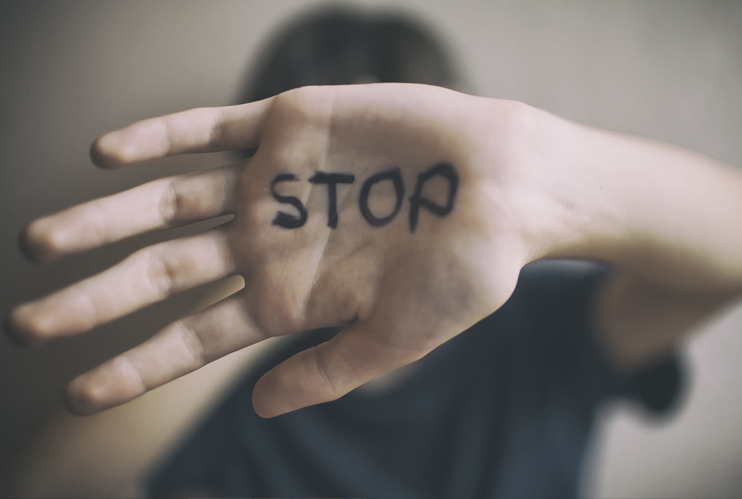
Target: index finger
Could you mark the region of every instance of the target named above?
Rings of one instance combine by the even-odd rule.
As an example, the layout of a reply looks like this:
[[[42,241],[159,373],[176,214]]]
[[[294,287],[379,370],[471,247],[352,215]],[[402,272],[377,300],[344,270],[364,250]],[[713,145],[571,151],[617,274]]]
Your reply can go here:
[[[272,99],[264,100],[240,105],[209,108],[199,108],[137,122],[119,130],[108,133],[98,138],[91,147],[91,157],[98,166],[105,168],[114,168],[157,158],[184,153],[211,152],[235,149],[245,149],[257,147],[264,117]]]

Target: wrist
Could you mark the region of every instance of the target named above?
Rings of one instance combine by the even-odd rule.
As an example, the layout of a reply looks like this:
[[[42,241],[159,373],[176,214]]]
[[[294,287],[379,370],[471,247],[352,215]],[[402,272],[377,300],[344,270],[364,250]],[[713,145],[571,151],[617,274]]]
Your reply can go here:
[[[590,162],[583,157],[591,139],[590,130],[519,102],[492,100],[489,112],[494,115],[496,124],[487,128],[497,140],[488,139],[487,158],[480,164],[485,164],[488,171],[482,184],[492,205],[486,211],[506,213],[510,228],[521,242],[524,256],[524,264],[542,258],[586,258],[612,261],[616,249],[615,242],[622,240],[621,233],[625,226],[622,212],[606,201],[605,172],[599,168],[590,168]]]
[[[531,259],[549,257],[600,259],[652,285],[680,291],[740,292],[742,287],[742,227],[732,214],[742,212],[742,175],[734,169],[677,147],[579,125],[539,110],[527,108],[521,121],[520,132],[529,146],[520,153],[523,158],[518,165],[522,182],[521,190],[534,199],[530,235]]]
[[[621,265],[624,257],[631,253],[632,233],[630,206],[623,202],[618,192],[627,179],[622,179],[621,167],[612,161],[604,161],[602,156],[612,153],[601,143],[601,132],[577,124],[531,107],[533,115],[528,132],[531,136],[532,150],[527,154],[532,155],[531,188],[534,197],[541,200],[541,221],[534,238],[539,241],[535,258],[581,258],[605,261],[612,264]]]

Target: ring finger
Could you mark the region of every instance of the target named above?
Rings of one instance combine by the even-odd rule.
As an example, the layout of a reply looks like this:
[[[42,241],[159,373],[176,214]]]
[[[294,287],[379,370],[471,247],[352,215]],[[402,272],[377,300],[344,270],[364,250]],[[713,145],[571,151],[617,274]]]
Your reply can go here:
[[[40,343],[52,338],[71,335],[86,331],[168,297],[174,293],[195,287],[227,276],[234,272],[231,254],[227,241],[227,229],[223,226],[195,236],[170,241],[139,250],[115,266],[99,274],[50,295],[38,301],[21,305],[11,312],[10,328],[20,340],[33,343]]]

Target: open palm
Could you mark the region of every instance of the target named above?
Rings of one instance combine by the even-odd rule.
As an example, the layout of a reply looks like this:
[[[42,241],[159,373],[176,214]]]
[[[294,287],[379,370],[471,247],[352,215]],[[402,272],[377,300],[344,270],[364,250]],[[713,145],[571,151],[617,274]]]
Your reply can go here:
[[[33,343],[82,332],[190,288],[234,274],[245,276],[246,288],[207,309],[169,325],[146,342],[75,379],[67,389],[67,402],[76,413],[92,413],[128,400],[229,353],[268,338],[326,326],[345,326],[334,339],[294,356],[265,375],[257,385],[253,399],[257,413],[267,417],[337,398],[378,375],[414,361],[503,305],[514,289],[519,270],[531,257],[517,214],[518,203],[506,190],[511,167],[506,148],[486,137],[507,136],[507,127],[482,109],[479,99],[439,88],[415,85],[380,85],[301,88],[261,102],[231,107],[194,110],[140,122],[102,137],[93,147],[93,158],[99,165],[110,168],[172,154],[251,148],[258,149],[250,160],[214,170],[154,181],[126,192],[81,205],[30,224],[23,237],[29,255],[42,261],[103,245],[132,235],[231,213],[233,221],[201,234],[163,243],[139,251],[111,269],[33,303],[18,306],[11,314],[11,326],[17,336]]]

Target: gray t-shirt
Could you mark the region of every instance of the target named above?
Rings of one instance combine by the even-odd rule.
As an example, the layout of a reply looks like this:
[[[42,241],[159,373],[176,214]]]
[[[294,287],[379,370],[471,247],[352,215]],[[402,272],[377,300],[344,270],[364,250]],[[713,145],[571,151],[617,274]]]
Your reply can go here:
[[[196,494],[236,497],[491,497],[495,498],[576,497],[581,469],[596,415],[602,403],[617,397],[635,398],[654,411],[667,411],[677,398],[680,385],[680,369],[675,355],[630,376],[619,372],[611,363],[594,333],[594,297],[609,272],[605,267],[539,261],[524,268],[513,296],[501,309],[429,354],[410,377],[382,394],[355,391],[338,400],[267,420],[257,417],[251,406],[251,391],[261,375],[292,354],[331,338],[337,331],[332,328],[308,332],[256,367],[153,476],[149,492],[156,497]]]

